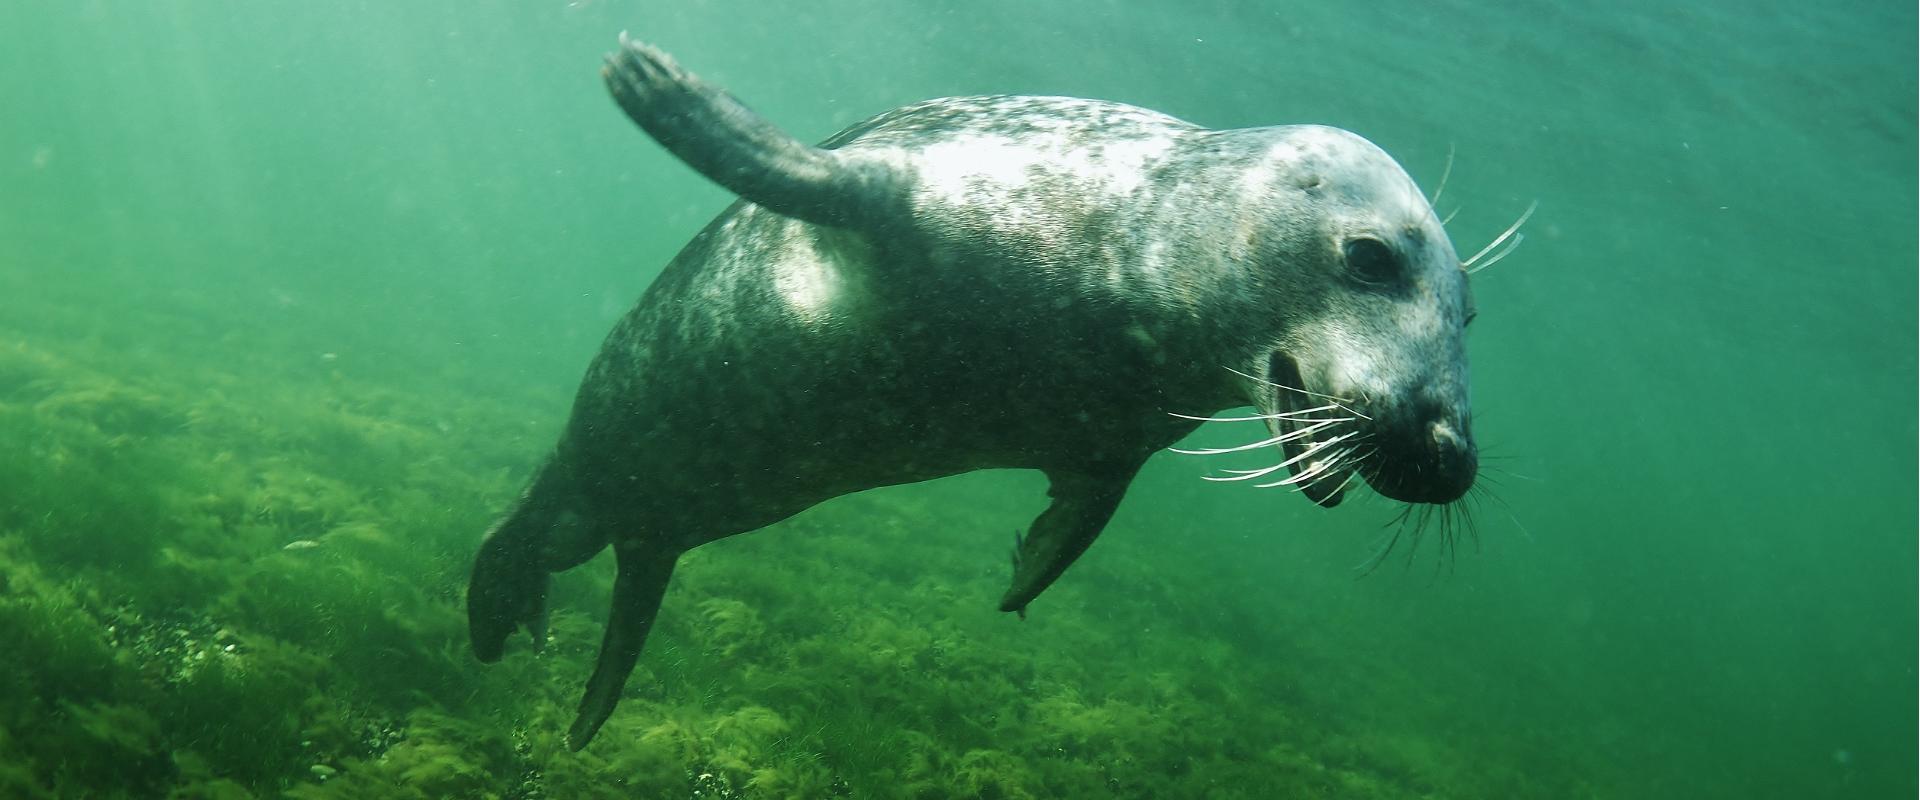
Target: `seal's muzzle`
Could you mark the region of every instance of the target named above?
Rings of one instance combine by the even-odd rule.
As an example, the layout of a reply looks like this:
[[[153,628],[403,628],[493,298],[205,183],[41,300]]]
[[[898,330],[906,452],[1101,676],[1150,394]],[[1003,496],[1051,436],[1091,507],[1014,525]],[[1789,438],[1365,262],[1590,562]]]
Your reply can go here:
[[[1471,488],[1477,473],[1477,450],[1472,439],[1469,420],[1448,412],[1444,403],[1425,398],[1392,419],[1375,420],[1377,449],[1365,474],[1370,486],[1387,497],[1405,502],[1442,504],[1459,499]]]

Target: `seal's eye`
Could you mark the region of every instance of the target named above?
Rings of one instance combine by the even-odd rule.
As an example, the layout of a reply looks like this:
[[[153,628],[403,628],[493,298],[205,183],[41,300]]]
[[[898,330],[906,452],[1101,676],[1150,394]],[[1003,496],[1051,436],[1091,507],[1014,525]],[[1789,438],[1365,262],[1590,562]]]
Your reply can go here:
[[[1399,283],[1403,274],[1402,262],[1384,242],[1373,238],[1355,238],[1347,242],[1343,248],[1349,271],[1355,280],[1371,286],[1390,286]]]

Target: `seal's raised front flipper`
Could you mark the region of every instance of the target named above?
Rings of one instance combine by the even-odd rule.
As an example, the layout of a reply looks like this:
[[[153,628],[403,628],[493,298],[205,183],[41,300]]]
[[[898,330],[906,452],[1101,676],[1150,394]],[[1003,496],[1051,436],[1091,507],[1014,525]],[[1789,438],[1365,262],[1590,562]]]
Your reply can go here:
[[[568,733],[568,747],[576,751],[584,747],[611,714],[620,698],[621,691],[637,660],[658,610],[679,552],[651,550],[642,542],[623,541],[615,546],[618,570],[613,589],[611,610],[595,670],[587,685],[577,716]]]
[[[897,184],[888,165],[873,158],[809,146],[787,134],[728,94],[680,68],[669,55],[649,45],[628,39],[623,32],[619,52],[608,57],[602,73],[612,95],[629,117],[682,161],[744,199],[785,216],[819,224],[846,227],[872,222],[885,212]]]
[[[1034,522],[1027,536],[1018,540],[1014,554],[1015,575],[1011,586],[1000,602],[999,610],[1018,612],[1024,618],[1026,606],[1066,570],[1075,559],[1085,551],[1104,528],[1120,502],[1139,465],[1111,473],[1096,474],[1049,472],[1051,504]]]

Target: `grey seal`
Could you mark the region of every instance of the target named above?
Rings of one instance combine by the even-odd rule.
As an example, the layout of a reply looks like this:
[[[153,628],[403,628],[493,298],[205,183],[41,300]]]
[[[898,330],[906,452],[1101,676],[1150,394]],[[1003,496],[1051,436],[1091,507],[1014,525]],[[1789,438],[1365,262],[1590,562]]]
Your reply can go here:
[[[1149,110],[1106,101],[1036,96],[954,97],[905,106],[856,124],[815,147],[796,140],[660,51],[624,36],[601,73],[620,109],[676,157],[740,197],[680,251],[610,334],[583,379],[561,439],[479,550],[467,595],[472,646],[481,661],[496,661],[517,628],[543,641],[549,574],[578,566],[611,544],[618,560],[609,622],[568,742],[582,748],[611,714],[644,643],[679,555],[706,542],[762,528],[837,495],[989,468],[1039,469],[1049,480],[1050,503],[1015,546],[1012,582],[998,607],[1020,613],[1096,539],[1144,462],[1223,409],[1252,405],[1270,436],[1250,446],[1279,452],[1278,463],[1258,473],[1331,507],[1357,475],[1381,495],[1415,504],[1450,504],[1472,486],[1478,463],[1470,427],[1464,329],[1473,314],[1464,267],[1426,198],[1392,157],[1356,134],[1313,124],[1213,131]]]

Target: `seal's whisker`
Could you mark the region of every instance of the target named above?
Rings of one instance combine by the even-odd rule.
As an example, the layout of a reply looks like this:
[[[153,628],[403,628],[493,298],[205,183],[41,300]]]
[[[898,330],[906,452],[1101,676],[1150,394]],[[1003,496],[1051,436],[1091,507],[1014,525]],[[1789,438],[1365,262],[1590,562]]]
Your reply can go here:
[[[1324,462],[1314,465],[1297,475],[1290,476],[1278,481],[1262,484],[1256,484],[1256,488],[1274,488],[1284,486],[1290,486],[1297,489],[1302,481],[1308,481],[1323,476],[1328,470]]]
[[[1317,485],[1326,478],[1331,477],[1340,466],[1340,462],[1358,450],[1361,445],[1355,444],[1340,451],[1328,459],[1325,474],[1313,481],[1294,487],[1293,491],[1300,492]],[[1332,494],[1340,494],[1361,472],[1357,469],[1349,469],[1344,480],[1333,490]],[[1357,457],[1356,461],[1363,462],[1378,449],[1371,449]]]
[[[1516,234],[1537,210],[1538,200],[1532,202],[1519,218],[1502,233],[1472,257],[1463,261],[1461,267],[1471,273],[1475,264],[1495,248]]]
[[[1453,167],[1455,155],[1455,145],[1450,142],[1448,153],[1438,185],[1428,202],[1429,206],[1436,205],[1444,192]]]
[[[1233,477],[1202,476],[1203,480],[1219,482],[1244,481],[1259,478],[1290,466],[1298,462],[1299,458],[1313,455],[1311,450],[1298,456],[1270,466],[1257,469],[1246,470],[1240,469],[1224,469],[1223,472],[1234,473]],[[1310,475],[1318,475],[1329,470],[1334,459],[1330,459],[1309,473],[1303,473],[1303,477]]]
[[[1257,479],[1286,468],[1297,462],[1302,458],[1313,455],[1315,451],[1310,450],[1297,456],[1267,467],[1252,470],[1228,469],[1223,471],[1236,474],[1230,477],[1202,476],[1202,479],[1217,482],[1231,482]],[[1298,477],[1317,475],[1328,471],[1329,467],[1325,464]],[[1284,484],[1260,485],[1264,487]],[[1326,444],[1333,444],[1335,440],[1331,440]]]
[[[1300,453],[1275,466],[1289,466],[1316,455],[1337,444],[1356,436],[1359,432],[1349,432],[1324,441],[1314,443]],[[1256,485],[1261,488],[1269,488],[1294,484],[1309,479],[1326,471],[1328,462],[1321,462],[1301,473],[1276,482]]]
[[[1441,545],[1446,556],[1447,567],[1450,574],[1457,565],[1457,557],[1463,534],[1473,545],[1476,552],[1479,548],[1477,529],[1472,516],[1472,507],[1468,504],[1456,501],[1441,506]],[[1440,566],[1436,563],[1436,573]]]
[[[1457,555],[1460,530],[1459,511],[1462,507],[1455,502],[1437,506],[1439,518],[1439,545],[1446,558],[1449,571],[1453,569]],[[1437,573],[1440,565],[1436,563],[1435,568]]]
[[[1362,577],[1372,574],[1381,565],[1394,549],[1404,532],[1416,504],[1406,504],[1397,515],[1382,526],[1394,528],[1391,536],[1367,558],[1354,567]]]
[[[1341,462],[1346,455],[1351,453],[1354,448],[1348,447],[1337,451],[1323,460],[1313,464],[1301,477],[1311,476],[1311,480],[1291,485],[1290,492],[1303,492],[1309,488],[1319,485],[1320,483],[1338,473]]]
[[[1218,482],[1230,482],[1256,479],[1285,468],[1288,464],[1282,463],[1255,470],[1244,470],[1230,469],[1224,471],[1238,474],[1230,477],[1210,476],[1200,476],[1204,480]]]
[[[1432,523],[1435,505],[1420,503],[1415,505],[1418,511],[1412,516],[1414,526],[1413,535],[1409,538],[1410,547],[1406,554],[1406,564],[1410,566],[1421,545],[1428,527]]]
[[[1495,254],[1485,262],[1465,269],[1466,274],[1471,275],[1490,267],[1507,257],[1525,240],[1525,234],[1518,234],[1506,247]]]
[[[1457,206],[1453,211],[1449,212],[1446,216],[1441,219],[1442,228],[1446,226],[1457,216],[1461,209]]]
[[[1532,543],[1536,541],[1530,530],[1525,526],[1511,510],[1503,509],[1505,515],[1521,533],[1524,538],[1528,543]]]
[[[1213,476],[1202,476],[1203,480],[1218,482],[1231,482],[1257,479],[1300,462],[1317,454],[1331,446],[1354,436],[1358,432],[1353,432],[1315,443],[1299,454],[1271,466],[1252,470],[1229,469],[1224,471],[1236,474],[1227,477]],[[1297,480],[1319,474],[1323,469],[1316,469],[1278,483],[1258,485],[1262,488],[1287,484]]]
[[[1364,576],[1372,573],[1389,557],[1403,538],[1411,542],[1403,560],[1408,567],[1412,565],[1422,543],[1430,530],[1438,537],[1438,545],[1445,557],[1436,562],[1436,571],[1443,567],[1451,571],[1457,561],[1458,544],[1463,532],[1478,546],[1477,523],[1470,506],[1457,501],[1448,503],[1408,503],[1382,527],[1391,527],[1394,531],[1370,556],[1355,567]]]
[[[1330,424],[1337,424],[1355,421],[1358,418],[1352,417],[1318,418],[1294,418],[1284,417],[1280,419],[1309,425]]]
[[[1372,421],[1372,417],[1358,411],[1348,406],[1342,405],[1340,407],[1340,411],[1368,421]]]
[[[1484,473],[1490,476],[1495,475],[1538,483],[1546,483],[1543,479],[1519,473],[1495,464],[1489,464],[1483,463],[1481,468]],[[1483,450],[1482,462],[1492,460],[1500,457],[1486,455]]]
[[[1467,497],[1477,502],[1488,501],[1498,503],[1503,506],[1507,506],[1505,499],[1499,496],[1494,486],[1500,483],[1484,471],[1476,477],[1476,481],[1469,489]]]
[[[1473,545],[1476,555],[1480,550],[1480,541],[1478,537],[1477,522],[1474,516],[1475,505],[1468,503],[1456,502],[1448,505],[1458,507],[1459,511],[1460,527],[1467,534]]]
[[[1209,448],[1192,450],[1176,448],[1167,448],[1171,451],[1185,455],[1216,455],[1262,448],[1312,435],[1344,420],[1332,420],[1330,421],[1320,421],[1312,425],[1256,442],[1227,448]]]
[[[1340,410],[1371,422],[1372,418],[1350,407],[1357,402],[1354,400],[1316,392],[1275,382],[1245,373],[1231,367],[1223,367],[1230,372],[1258,383],[1330,401],[1338,405]]]
[[[1275,419],[1283,419],[1297,421],[1312,421],[1300,418],[1300,415],[1323,412],[1343,408],[1336,404],[1328,404],[1312,408],[1293,411],[1234,417],[1212,417],[1187,415],[1176,412],[1166,412],[1171,416],[1182,419],[1206,422],[1226,422],[1257,421]]]
[[[1346,404],[1355,402],[1354,400],[1315,392],[1275,382],[1246,373],[1229,366],[1224,368],[1237,375],[1262,384],[1332,401],[1336,403]]]
[[[1344,491],[1348,485],[1352,482],[1359,473],[1353,470],[1349,470],[1345,479],[1335,487],[1331,494],[1337,495]]]

